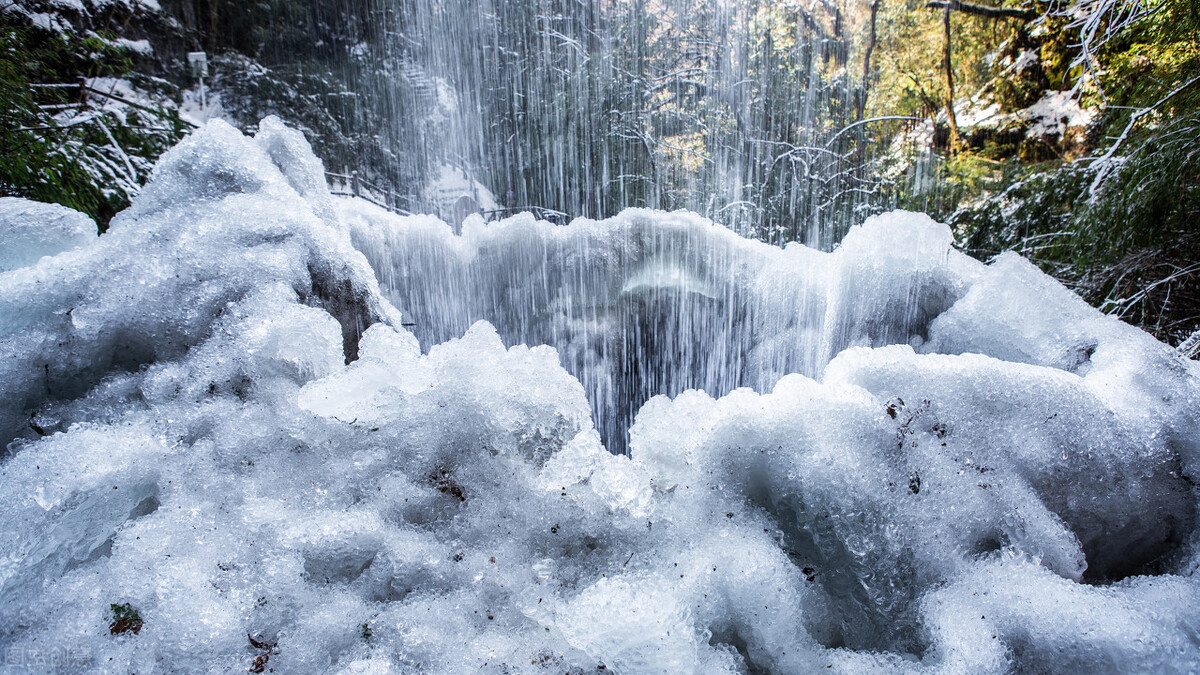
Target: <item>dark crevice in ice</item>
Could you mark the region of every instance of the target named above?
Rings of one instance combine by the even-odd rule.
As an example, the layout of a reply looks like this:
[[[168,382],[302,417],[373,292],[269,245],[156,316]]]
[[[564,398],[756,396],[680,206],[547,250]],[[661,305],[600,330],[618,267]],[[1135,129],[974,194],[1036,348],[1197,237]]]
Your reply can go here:
[[[368,290],[357,286],[347,277],[339,274],[326,263],[320,264],[310,260],[308,270],[312,286],[308,289],[299,289],[300,298],[305,303],[325,310],[338,321],[342,329],[344,357],[346,364],[357,359],[359,339],[366,328],[380,320],[379,315],[372,311]]]
[[[749,643],[741,634],[736,626],[726,626],[719,628],[713,628],[708,644],[715,647],[726,646],[738,654],[745,665],[745,675],[766,675],[772,672],[770,668],[758,664],[749,652]]]

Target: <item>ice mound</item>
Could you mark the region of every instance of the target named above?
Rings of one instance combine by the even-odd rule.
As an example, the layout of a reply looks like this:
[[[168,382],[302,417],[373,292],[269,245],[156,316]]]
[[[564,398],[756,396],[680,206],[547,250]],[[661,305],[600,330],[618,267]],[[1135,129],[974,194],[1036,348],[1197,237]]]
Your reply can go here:
[[[1200,668],[1200,597],[1193,483],[1200,447],[1200,369],[1145,334],[1099,314],[1022,260],[1009,255],[983,266],[954,251],[949,230],[919,215],[894,213],[864,223],[832,253],[751,243],[691,215],[638,211],[558,228],[523,217],[492,226],[469,220],[461,237],[432,217],[402,218],[327,194],[319,164],[299,135],[268,119],[254,139],[214,121],[168,154],[135,204],[90,244],[0,275],[0,427],[9,450],[0,470],[0,639],[10,666],[78,672],[596,673],[1193,672]],[[613,454],[603,441],[620,414],[629,428],[628,454]]]
[[[97,238],[97,225],[89,216],[69,208],[53,204],[46,204],[13,197],[0,197],[0,274],[31,265],[43,257],[86,246]]]
[[[178,358],[211,334],[215,319],[253,291],[277,284],[290,289],[297,300],[329,311],[342,326],[346,360],[354,357],[359,332],[381,319],[399,321],[394,308],[379,299],[372,271],[331,218],[326,189],[323,201],[299,195],[288,175],[318,164],[301,135],[268,118],[256,142],[247,142],[237,130],[217,121],[164,156],[151,181],[131,208],[114,219],[107,233],[89,245],[4,276],[0,286],[0,444],[17,437],[34,438],[66,427],[52,412],[60,402],[75,400],[116,371],[134,372],[149,364]],[[307,163],[287,157],[289,139],[295,153],[307,153]],[[275,157],[290,160],[281,169]]]

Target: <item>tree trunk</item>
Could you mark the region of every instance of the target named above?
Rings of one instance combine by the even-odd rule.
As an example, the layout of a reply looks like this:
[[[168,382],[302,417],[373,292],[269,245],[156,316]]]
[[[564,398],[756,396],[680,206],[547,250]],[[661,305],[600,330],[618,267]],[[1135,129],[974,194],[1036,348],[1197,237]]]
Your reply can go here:
[[[220,13],[219,8],[220,0],[210,0],[209,5],[209,25],[208,34],[209,52],[217,52],[218,40],[217,38],[218,34]]]
[[[957,152],[961,144],[961,140],[954,108],[955,95],[951,51],[951,30],[950,15],[951,9],[948,5],[943,11],[944,43],[944,64],[947,88],[946,108],[950,130],[950,150],[952,154]]]
[[[857,119],[863,120],[865,112],[865,108],[871,84],[871,60],[877,39],[877,17],[880,4],[882,0],[872,0],[869,6],[870,12],[868,41],[865,50],[861,82],[861,90],[858,98]]]

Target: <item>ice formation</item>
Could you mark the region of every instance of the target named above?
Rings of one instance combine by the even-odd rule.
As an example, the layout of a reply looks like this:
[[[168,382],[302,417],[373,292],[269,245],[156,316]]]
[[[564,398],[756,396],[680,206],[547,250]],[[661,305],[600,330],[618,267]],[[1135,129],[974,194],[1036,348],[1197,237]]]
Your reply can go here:
[[[86,246],[97,237],[97,225],[90,217],[75,210],[57,205],[41,203],[13,197],[1,197],[0,202],[0,272],[26,267],[43,257]]]
[[[864,222],[833,253],[752,243],[694,216],[637,211],[558,228],[523,216],[493,225],[470,220],[459,237],[436,218],[395,216],[360,201],[333,201],[304,138],[268,118],[254,139],[213,121],[164,157],[151,183],[103,236],[48,258],[37,246],[0,276],[0,438],[9,448],[0,470],[0,638],[10,665],[67,652],[62,671],[435,673],[1190,672],[1200,668],[1200,609],[1193,481],[1200,455],[1200,367],[1141,332],[1100,314],[1016,255],[982,265],[953,250],[950,230],[918,214],[894,213]]]

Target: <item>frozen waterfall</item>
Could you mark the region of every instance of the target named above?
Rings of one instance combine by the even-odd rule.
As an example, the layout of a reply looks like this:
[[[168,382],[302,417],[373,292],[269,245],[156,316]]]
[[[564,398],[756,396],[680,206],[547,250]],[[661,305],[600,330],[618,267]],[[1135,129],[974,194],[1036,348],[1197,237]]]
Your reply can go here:
[[[397,218],[351,201],[341,207],[356,247],[366,254],[388,299],[406,315],[407,325],[426,349],[462,334],[474,321],[487,320],[506,343],[555,346],[566,369],[580,380],[593,406],[595,424],[610,451],[625,452],[629,427],[639,409],[650,397],[698,389],[720,397],[741,386],[767,393],[785,373],[817,377],[831,358],[848,347],[924,343],[929,322],[965,292],[966,258],[951,258],[949,229],[915,215],[891,216],[852,233],[837,252],[826,254],[797,245],[785,250],[743,238],[692,214],[629,210],[607,221],[578,220],[564,228],[525,215],[495,225],[469,218],[461,238],[433,218]],[[884,273],[855,274],[868,261]]]

